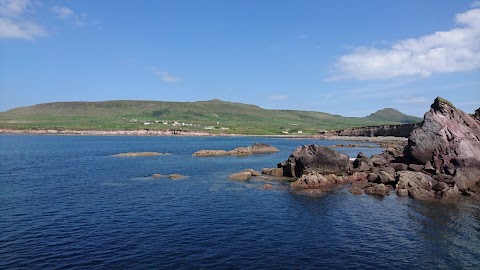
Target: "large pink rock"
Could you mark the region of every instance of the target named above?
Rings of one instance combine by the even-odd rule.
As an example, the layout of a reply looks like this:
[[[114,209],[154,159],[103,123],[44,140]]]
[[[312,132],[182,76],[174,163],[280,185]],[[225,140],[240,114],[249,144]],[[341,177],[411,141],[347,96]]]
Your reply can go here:
[[[451,176],[460,189],[464,189],[474,186],[480,179],[480,121],[474,117],[454,107],[450,102],[438,97],[431,106],[431,108],[425,115],[421,127],[415,129],[410,135],[408,144],[405,150],[405,155],[411,163],[426,165],[430,168],[435,171],[434,174]]]

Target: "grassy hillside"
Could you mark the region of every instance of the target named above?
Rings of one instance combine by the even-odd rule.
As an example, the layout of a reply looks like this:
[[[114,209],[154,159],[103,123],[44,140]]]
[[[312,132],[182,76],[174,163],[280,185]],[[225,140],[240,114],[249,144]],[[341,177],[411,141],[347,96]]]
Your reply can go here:
[[[390,108],[386,108],[378,111],[366,117],[366,119],[369,119],[375,121],[392,121],[402,123],[410,123],[422,121],[421,120],[420,118],[404,114],[394,109]]]
[[[77,129],[81,130],[90,129],[104,130],[127,129],[166,129],[205,130],[205,126],[215,126],[215,129],[209,131],[215,133],[270,134],[280,134],[287,131],[291,134],[301,131],[305,134],[314,134],[321,130],[339,129],[349,127],[385,124],[394,124],[420,121],[422,119],[405,115],[392,109],[381,110],[365,118],[345,117],[318,112],[286,110],[268,110],[252,105],[214,100],[209,101],[189,102],[133,101],[81,102],[64,102],[50,103],[18,108],[0,113],[0,128],[27,129],[33,128],[66,129]],[[176,127],[172,126],[173,121],[194,125]],[[153,121],[168,121],[168,124],[157,123]],[[144,125],[144,121],[151,121],[152,124]]]

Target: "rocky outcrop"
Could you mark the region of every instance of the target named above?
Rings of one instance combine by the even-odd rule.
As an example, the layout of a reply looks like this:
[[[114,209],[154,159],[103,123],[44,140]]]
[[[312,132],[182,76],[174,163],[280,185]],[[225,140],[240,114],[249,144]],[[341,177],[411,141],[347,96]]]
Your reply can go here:
[[[279,149],[270,145],[262,143],[256,143],[249,147],[249,149],[252,154],[266,154],[279,152]]]
[[[121,153],[112,155],[110,156],[119,157],[134,157],[151,156],[155,156],[168,155],[172,155],[168,153],[150,152],[128,152],[126,153]]]
[[[280,151],[274,147],[267,144],[260,143],[256,143],[251,146],[245,147],[239,147],[232,150],[227,151],[223,150],[200,150],[192,154],[192,156],[202,157],[221,156],[246,156],[254,154],[261,154],[274,153]]]
[[[419,165],[426,171],[443,179],[448,178],[452,183],[456,183],[459,189],[463,191],[469,188],[474,188],[477,182],[480,181],[480,122],[475,118],[454,107],[451,103],[441,98],[436,98],[429,111],[425,114],[422,126],[414,130],[411,134],[409,138],[408,144],[404,152],[406,158],[406,162]]]
[[[350,128],[339,130],[334,131],[334,134],[341,136],[355,136],[370,137],[385,136],[402,137],[407,138],[414,129],[419,126],[419,123],[413,123],[411,124],[390,125],[370,126],[364,127]]]
[[[322,174],[333,174],[345,172],[349,169],[349,159],[348,155],[340,153],[327,147],[311,144],[313,145],[305,145],[298,148],[293,152],[283,166],[284,174],[285,176],[294,177],[300,177],[303,175],[314,172]]]
[[[437,98],[431,106],[430,111],[425,114],[424,121],[411,133],[407,147],[389,147],[380,154],[367,157],[360,152],[357,157],[352,163],[345,175],[338,175],[344,170],[341,154],[330,149],[333,153],[313,145],[301,147],[294,151],[287,162],[279,164],[285,175],[290,175],[298,179],[291,184],[292,188],[309,190],[316,189],[327,189],[340,184],[351,183],[352,187],[351,192],[355,194],[365,193],[383,196],[387,196],[394,187],[398,196],[410,196],[419,200],[456,200],[460,195],[471,196],[480,199],[480,121],[475,117],[480,114],[479,110],[472,116],[457,109],[447,101]]]

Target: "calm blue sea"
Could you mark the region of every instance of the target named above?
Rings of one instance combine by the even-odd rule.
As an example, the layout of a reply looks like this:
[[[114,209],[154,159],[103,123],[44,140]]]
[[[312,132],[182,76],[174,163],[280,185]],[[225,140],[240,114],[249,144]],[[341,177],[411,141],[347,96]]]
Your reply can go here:
[[[3,135],[0,139],[0,269],[476,269],[480,269],[480,202],[465,200],[455,205],[421,202],[393,195],[383,198],[364,195],[354,196],[345,189],[339,189],[318,197],[309,197],[292,193],[287,186],[276,183],[273,190],[262,190],[263,181],[238,182],[227,180],[229,174],[248,168],[274,167],[279,162],[284,161],[298,145],[313,143],[329,145],[340,142],[248,137],[108,137]],[[229,149],[250,145],[256,142],[268,143],[280,149],[278,154],[242,157],[191,157],[192,152],[202,149]],[[166,156],[118,158],[109,156],[118,152],[155,151],[172,153]],[[149,175],[179,173],[189,176],[185,180],[153,179]],[[359,149],[338,149],[354,157]],[[360,150],[369,155],[380,152],[378,148]]]

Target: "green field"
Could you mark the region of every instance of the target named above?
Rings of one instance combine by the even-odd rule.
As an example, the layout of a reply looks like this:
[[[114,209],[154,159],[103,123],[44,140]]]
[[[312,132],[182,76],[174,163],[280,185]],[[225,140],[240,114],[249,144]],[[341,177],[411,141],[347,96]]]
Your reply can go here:
[[[316,134],[321,130],[328,130],[362,126],[419,122],[420,118],[406,115],[393,109],[384,109],[366,117],[344,117],[320,112],[287,110],[268,110],[252,105],[214,100],[209,101],[189,102],[129,101],[81,102],[58,102],[18,108],[0,113],[0,128],[19,129],[64,129],[87,130],[124,130],[149,129],[153,130],[172,129],[177,129],[197,131],[206,131],[214,133],[253,134],[257,135],[276,134],[282,134],[287,131],[291,134],[296,134],[301,131],[305,134]],[[194,125],[193,127],[185,126],[174,127],[170,124],[174,121]],[[205,126],[215,126],[214,130],[205,130]],[[156,123],[153,121],[169,121],[168,125],[161,123]],[[144,121],[152,121],[151,125],[144,125]]]

